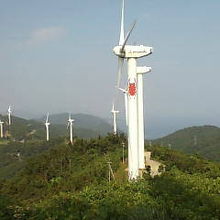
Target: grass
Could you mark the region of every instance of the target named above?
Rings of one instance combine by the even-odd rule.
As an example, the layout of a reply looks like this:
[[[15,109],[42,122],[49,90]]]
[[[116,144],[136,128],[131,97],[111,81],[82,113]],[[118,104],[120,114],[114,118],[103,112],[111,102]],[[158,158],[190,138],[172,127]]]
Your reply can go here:
[[[7,140],[0,140],[0,145],[5,145],[9,143],[9,141]]]

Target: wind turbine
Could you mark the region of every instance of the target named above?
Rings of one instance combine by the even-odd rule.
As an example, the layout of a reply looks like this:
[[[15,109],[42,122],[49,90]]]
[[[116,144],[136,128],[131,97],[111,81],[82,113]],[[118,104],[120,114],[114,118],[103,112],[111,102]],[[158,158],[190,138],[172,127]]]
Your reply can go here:
[[[71,118],[71,114],[69,114],[68,124],[67,127],[69,127],[70,135],[70,141],[72,145],[73,143],[73,123],[75,120]]]
[[[150,55],[153,51],[153,47],[148,47],[141,45],[139,46],[127,45],[128,40],[135,26],[136,22],[133,25],[130,30],[125,37],[124,32],[124,0],[122,0],[121,23],[121,27],[119,45],[114,47],[113,51],[116,56],[118,56],[119,63],[118,66],[118,85],[119,85],[121,77],[123,62],[124,64],[124,59],[127,59],[128,65],[128,79],[127,84],[128,90],[127,88],[128,94],[128,131],[128,160],[129,178],[130,180],[137,179],[139,175],[139,150],[138,125],[139,127],[138,118],[138,100],[137,85],[138,81],[137,76],[137,59],[143,57]]]
[[[113,114],[113,131],[115,136],[117,133],[117,114],[120,112],[116,110],[115,109],[114,103],[113,105],[111,113]]]
[[[47,113],[47,117],[45,122],[46,130],[46,140],[49,141],[49,125],[50,127],[49,118],[49,113]]]
[[[11,106],[9,106],[8,109],[8,125],[11,125],[11,112],[12,114]]]
[[[3,126],[4,122],[0,120],[0,128],[1,132],[0,130],[1,136],[2,139],[4,137],[4,133]]]
[[[145,151],[144,146],[144,139],[145,141],[144,134],[144,116],[143,97],[143,74],[151,72],[152,68],[150,67],[137,67],[137,82],[138,86],[137,90],[138,96],[138,139],[139,157],[139,169],[145,169],[145,165],[144,154]]]

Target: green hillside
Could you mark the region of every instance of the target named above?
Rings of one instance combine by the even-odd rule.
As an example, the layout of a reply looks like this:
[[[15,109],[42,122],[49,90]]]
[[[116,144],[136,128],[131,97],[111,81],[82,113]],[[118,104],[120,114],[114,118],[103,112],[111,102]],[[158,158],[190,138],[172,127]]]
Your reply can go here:
[[[168,146],[174,149],[180,150],[186,153],[194,154],[198,154],[208,159],[214,160],[216,161],[220,161],[220,128],[213,126],[200,126],[198,127],[192,127],[183,129],[176,132],[167,136],[153,141],[154,144],[165,145],[163,146]]]
[[[188,156],[182,153],[166,148],[154,146],[151,150],[153,158],[163,163],[166,167],[166,171],[160,176],[152,178],[146,173],[142,179],[135,182],[128,182],[125,169],[127,166],[122,163],[122,142],[126,141],[124,136],[117,137],[112,135],[89,140],[77,139],[74,146],[68,145],[62,140],[54,142],[53,147],[43,152],[24,161],[24,166],[15,176],[7,180],[1,181],[0,186],[0,219],[20,219],[24,220],[29,219],[37,219],[41,220],[52,219],[57,220],[64,219],[101,219],[128,219],[159,220],[163,219],[167,220],[210,219],[219,219],[220,213],[220,164],[211,162],[196,156]],[[115,175],[115,180],[108,181],[108,161],[111,161],[113,171]]]
[[[72,117],[75,121],[74,126],[77,128],[85,129],[89,130],[93,130],[96,134],[101,135],[103,136],[112,131],[112,127],[103,119],[92,115],[84,114],[73,114]],[[50,122],[54,124],[64,125],[66,126],[69,115],[68,113],[63,113],[61,114],[56,114],[50,115]],[[42,118],[41,121],[45,120],[46,119]]]
[[[63,143],[64,142],[64,138],[56,138],[49,142],[38,140],[29,140],[22,143],[17,141],[9,141],[0,145],[0,180],[5,179],[11,178],[19,172],[24,166],[27,159],[40,154],[47,150],[52,148],[57,144],[61,142]]]
[[[27,140],[39,139],[44,140],[45,138],[45,130],[44,121],[28,120],[24,119],[14,116],[12,116],[12,124],[9,129],[9,127],[7,123],[7,116],[1,116],[0,114],[0,118],[5,122],[4,126],[5,130],[5,134],[9,133],[10,136],[7,138],[18,140],[16,141]],[[82,138],[86,138],[97,137],[102,134],[106,134],[107,130],[105,130],[105,123],[103,123],[103,132],[100,132],[96,129],[92,129],[92,127],[91,126],[87,126],[87,128],[85,124],[84,128],[77,126],[74,129],[74,136],[77,136]],[[51,138],[55,138],[59,136],[68,136],[69,132],[66,124],[56,124],[56,123],[52,121],[51,123],[50,130],[50,134]],[[99,119],[96,120],[99,121],[93,124],[96,124],[100,123]],[[0,144],[1,144],[3,140],[0,140]]]
[[[23,168],[25,160],[30,157],[41,153],[44,151],[54,147],[55,143],[58,144],[61,139],[64,142],[68,143],[69,137],[69,132],[66,125],[62,124],[51,124],[50,129],[50,141],[48,144],[45,140],[45,127],[43,122],[33,120],[29,120],[23,119],[12,115],[12,125],[9,127],[7,123],[7,116],[0,116],[1,119],[5,121],[4,128],[5,138],[3,139],[0,138],[0,179],[5,178],[10,178],[14,176],[19,170]],[[84,128],[74,128],[74,136],[81,138],[90,138],[99,136],[99,133],[100,132]],[[21,158],[17,158],[19,153]]]

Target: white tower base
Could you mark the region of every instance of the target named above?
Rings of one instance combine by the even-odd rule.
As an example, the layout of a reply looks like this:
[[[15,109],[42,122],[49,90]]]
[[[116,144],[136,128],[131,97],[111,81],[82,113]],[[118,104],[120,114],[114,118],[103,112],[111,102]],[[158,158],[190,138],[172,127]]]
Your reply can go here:
[[[1,132],[0,130],[1,134],[1,138],[5,137],[4,136],[3,125],[2,121],[0,124],[0,128]]]
[[[136,63],[136,59],[134,58],[129,58],[128,61],[128,113],[129,111],[128,118],[128,158],[129,180],[135,180],[137,179],[139,175],[138,156],[138,141],[137,116],[138,115],[137,108],[137,84]]]
[[[73,143],[73,124],[71,122],[70,127],[70,141],[72,145]]]
[[[46,140],[49,141],[49,127],[47,125],[46,130]]]

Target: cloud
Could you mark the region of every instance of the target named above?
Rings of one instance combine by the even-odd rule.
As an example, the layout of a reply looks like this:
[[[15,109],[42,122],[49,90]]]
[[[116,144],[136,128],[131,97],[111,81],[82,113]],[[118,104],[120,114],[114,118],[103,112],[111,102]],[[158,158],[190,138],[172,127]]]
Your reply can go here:
[[[48,28],[43,28],[37,29],[33,31],[32,32],[30,38],[26,41],[27,45],[39,45],[39,44],[53,40],[59,39],[65,36],[67,33],[66,29],[62,27],[46,27]]]

